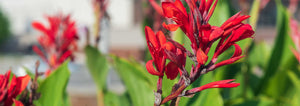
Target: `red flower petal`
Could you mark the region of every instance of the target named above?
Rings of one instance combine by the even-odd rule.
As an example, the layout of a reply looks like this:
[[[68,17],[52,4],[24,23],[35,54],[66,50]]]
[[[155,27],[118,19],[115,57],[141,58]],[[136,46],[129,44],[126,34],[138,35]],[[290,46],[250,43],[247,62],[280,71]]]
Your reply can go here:
[[[218,27],[214,27],[214,28],[211,33],[209,37],[209,41],[214,41],[221,37],[222,33],[223,35],[224,30]]]
[[[21,94],[21,93],[27,86],[30,80],[31,79],[29,75],[24,75],[26,76],[18,77],[16,78],[17,84],[15,89],[16,93],[14,96],[18,96],[17,95]]]
[[[208,56],[203,52],[201,48],[200,47],[197,51],[196,58],[197,56],[197,62],[200,64],[198,65],[202,65],[205,64],[208,58]]]
[[[228,79],[230,80],[225,80],[213,82],[207,84],[200,87],[194,88],[188,91],[188,93],[193,94],[197,92],[199,92],[206,89],[215,88],[229,88],[236,87],[240,85],[239,83],[231,82],[235,80],[236,79]]]
[[[179,3],[175,5],[174,3],[170,2],[162,2],[162,8],[165,16],[169,18],[173,18],[177,24],[182,25],[180,24],[184,24],[186,19],[187,19],[188,15],[187,15],[186,11],[182,11],[181,9],[185,7],[176,7],[176,5],[182,5]]]
[[[16,106],[25,106],[22,104],[23,103],[14,99],[13,100],[13,101],[15,105]]]
[[[61,63],[63,63],[68,57],[72,55],[72,52],[69,50],[67,51],[60,57],[58,61]]]
[[[235,47],[235,51],[232,57],[231,58],[239,56],[242,54],[242,51],[239,45],[237,44],[233,44]]]
[[[162,24],[164,28],[170,31],[176,31],[180,26],[181,25],[173,24],[166,25],[165,22]]]
[[[149,48],[152,47],[150,48],[154,47],[157,48],[159,45],[156,37],[153,31],[150,27],[146,26],[145,28],[145,32],[146,38]]]
[[[6,76],[1,76],[1,91],[2,91],[0,95],[1,101],[5,106],[9,106],[13,104],[13,99],[17,97],[26,87],[29,81],[30,81],[30,77],[28,75],[20,77],[16,77],[15,75],[10,75],[11,71],[10,70],[4,75]],[[12,76],[12,78],[9,77]],[[3,97],[4,95],[4,99]]]
[[[232,35],[232,39],[230,39],[230,42],[236,42],[242,40],[246,38],[252,37],[252,36],[254,33],[254,31],[253,31],[251,26],[248,24],[244,24],[246,25],[243,25],[237,29],[233,31],[231,37]]]
[[[175,63],[171,62],[169,62],[166,67],[165,73],[168,79],[173,80],[177,77],[180,70],[179,69]]]
[[[215,1],[212,7],[211,6],[211,2],[212,4],[213,0],[208,0],[211,1],[207,3],[207,7],[209,7],[205,9],[207,9],[207,12],[209,8],[211,8],[205,20],[207,22],[208,22],[213,13],[218,2],[218,0]]]
[[[244,20],[250,17],[251,16],[246,15],[242,16],[241,17],[240,12],[239,12],[233,16],[226,21],[222,24],[221,28],[225,29],[224,30],[235,26],[239,24]]]
[[[222,66],[226,65],[231,64],[237,61],[243,57],[245,56],[236,56],[238,57],[234,57],[227,60],[222,61],[216,64],[214,68],[215,69]]]
[[[176,54],[178,58],[178,62],[180,66],[185,66],[186,62],[186,54],[181,50],[177,48]]]
[[[175,47],[171,42],[168,42],[164,44],[163,48],[165,48],[165,49],[174,53],[176,52],[176,48]]]
[[[48,62],[47,59],[47,58],[41,50],[35,45],[34,45],[32,49],[33,49],[33,51],[37,54],[46,62]]]
[[[146,68],[149,73],[153,75],[162,76],[163,76],[163,73],[162,72],[158,72],[153,66],[153,60],[149,60],[146,64]]]
[[[159,6],[155,0],[149,0],[150,3],[155,10],[162,16],[164,16],[162,8]]]
[[[34,28],[44,33],[45,34],[49,33],[47,32],[49,31],[45,28],[44,24],[43,26],[40,22],[32,22],[32,24],[33,28]]]
[[[180,0],[176,0],[174,3],[175,6],[186,16],[187,16],[187,13],[185,8]]]
[[[160,48],[166,43],[166,39],[165,36],[162,31],[158,31],[156,34],[157,39],[158,37],[159,44],[159,48]]]

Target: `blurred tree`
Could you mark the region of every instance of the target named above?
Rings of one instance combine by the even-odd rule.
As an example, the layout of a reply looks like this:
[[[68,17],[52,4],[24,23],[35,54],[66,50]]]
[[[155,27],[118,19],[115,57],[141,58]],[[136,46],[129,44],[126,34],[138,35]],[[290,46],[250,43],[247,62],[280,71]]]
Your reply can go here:
[[[0,9],[0,44],[6,39],[9,37],[10,33],[10,24],[8,19],[6,15],[6,14],[3,13],[2,9]]]

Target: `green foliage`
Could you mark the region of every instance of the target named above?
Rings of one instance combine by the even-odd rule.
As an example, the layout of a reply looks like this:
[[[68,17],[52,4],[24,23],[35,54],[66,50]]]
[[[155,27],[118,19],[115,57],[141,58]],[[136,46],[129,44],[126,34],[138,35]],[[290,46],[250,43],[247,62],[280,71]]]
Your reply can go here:
[[[69,105],[68,97],[66,93],[66,86],[67,86],[70,75],[70,72],[68,68],[68,62],[70,61],[66,61],[58,68],[54,71],[44,80],[40,83],[39,87],[37,92],[40,92],[41,93],[41,97],[36,101],[34,101],[34,104],[38,106],[65,106]]]
[[[105,55],[101,54],[98,50],[98,49],[91,46],[87,46],[85,49],[85,53],[87,58],[86,60],[86,64],[92,77],[94,80],[99,90],[104,89],[107,75],[108,73],[108,66],[109,68]]]
[[[124,59],[113,56],[112,57],[114,62],[115,68],[123,81],[127,89],[130,99],[130,100],[134,106],[149,106],[153,105],[154,101],[154,95],[153,91],[155,88],[155,83],[151,82],[153,81],[157,78],[153,78],[150,74],[148,74],[145,68],[140,68],[138,67],[143,67],[133,62],[128,61]]]
[[[105,93],[105,100],[104,102],[105,106],[130,106],[129,100],[127,99],[129,99],[128,94],[124,93],[126,94],[120,95],[116,94],[113,92],[109,92],[109,91]]]
[[[10,33],[10,29],[8,28],[10,28],[10,24],[8,19],[6,15],[5,15],[1,9],[0,10],[0,43],[1,43],[6,39],[9,37]]]
[[[223,22],[224,23],[231,15],[232,17],[230,5],[230,0],[220,0],[217,4],[217,5],[215,9],[214,13],[211,18],[209,22],[212,25],[217,26],[221,26]]]
[[[271,56],[268,62],[267,66],[265,70],[265,74],[261,81],[258,83],[260,83],[257,90],[256,91],[256,95],[258,95],[264,89],[265,89],[267,84],[271,81],[270,79],[278,72],[280,67],[284,67],[281,65],[285,65],[282,63],[289,61],[288,58],[288,57],[292,55],[291,50],[290,52],[289,46],[292,45],[292,41],[289,35],[289,15],[287,11],[278,0],[277,3],[277,32],[278,30],[277,34],[278,34],[276,38],[275,44],[272,51]]]

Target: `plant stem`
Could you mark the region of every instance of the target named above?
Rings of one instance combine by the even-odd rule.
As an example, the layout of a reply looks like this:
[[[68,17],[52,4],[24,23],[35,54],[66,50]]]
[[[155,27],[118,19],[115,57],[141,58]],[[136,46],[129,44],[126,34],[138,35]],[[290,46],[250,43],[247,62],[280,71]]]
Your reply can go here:
[[[159,78],[157,84],[157,90],[155,94],[155,101],[154,105],[157,106],[158,106],[162,103],[161,102],[162,97],[161,99],[162,91],[162,82],[163,76],[159,76]]]
[[[99,89],[97,92],[97,100],[98,104],[97,102],[98,106],[104,106],[104,100],[103,93],[102,89]]]

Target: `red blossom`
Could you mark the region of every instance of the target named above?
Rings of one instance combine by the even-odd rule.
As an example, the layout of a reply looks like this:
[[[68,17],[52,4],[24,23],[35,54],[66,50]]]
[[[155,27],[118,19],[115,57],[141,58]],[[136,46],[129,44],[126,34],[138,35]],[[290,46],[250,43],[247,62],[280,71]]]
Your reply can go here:
[[[38,46],[33,46],[33,50],[49,65],[51,71],[55,69],[61,64],[69,57],[73,58],[73,53],[77,48],[76,40],[78,39],[77,34],[76,25],[75,27],[75,22],[71,20],[69,15],[65,16],[61,15],[53,16],[48,16],[47,18],[50,26],[46,26],[36,21],[32,23],[33,28],[34,28],[39,31],[43,33],[42,34],[38,39],[39,45],[40,43],[41,48],[37,47]]]
[[[160,31],[155,34],[154,34],[153,30],[149,27],[146,27],[145,30],[147,44],[152,57],[152,60],[149,60],[146,65],[146,67],[149,73],[153,75],[162,76],[163,76],[165,71],[167,78],[171,79],[172,81],[177,76],[181,66],[185,66],[185,54],[179,49],[175,48],[175,46],[171,43],[166,41],[165,35]],[[171,62],[166,65],[166,59],[169,58],[169,59],[173,57],[177,57],[174,59],[174,62]],[[175,56],[170,56],[170,55],[174,55]],[[164,52],[167,51],[168,53]],[[156,68],[154,68],[155,65]]]
[[[241,49],[237,42],[247,38],[252,38],[254,32],[252,28],[249,24],[245,24],[242,22],[251,16],[245,15],[241,15],[238,13],[227,20],[220,26],[213,26],[208,23],[216,7],[218,0],[184,0],[187,2],[190,12],[188,13],[180,0],[169,0],[162,3],[161,8],[165,17],[170,19],[177,24],[172,23],[168,25],[163,22],[162,26],[169,31],[176,31],[179,27],[190,40],[192,53],[180,44],[170,38],[165,38],[162,32],[160,31],[155,35],[151,28],[147,27],[145,30],[148,47],[153,59],[149,61],[146,65],[148,72],[151,74],[160,76],[158,82],[163,79],[162,78],[164,71],[169,79],[175,79],[179,72],[181,77],[178,82],[173,86],[171,94],[164,98],[161,103],[155,102],[155,105],[160,105],[165,103],[168,101],[176,99],[179,95],[185,96],[199,92],[205,89],[212,88],[230,88],[239,86],[239,83],[232,83],[233,79],[214,82],[193,89],[186,92],[188,94],[184,95],[184,88],[186,88],[198,78],[202,75],[219,67],[233,63],[239,60],[243,57]],[[235,47],[235,50],[232,56],[228,59],[217,63],[218,57],[231,47]],[[186,55],[194,62],[189,75],[185,69]],[[213,43],[217,43],[213,56],[208,58],[208,54],[211,50],[211,49]],[[158,83],[158,85],[157,93],[161,93],[161,83]],[[160,7],[155,4],[155,8],[160,11]],[[165,66],[167,58],[170,62]],[[161,39],[163,39],[164,43],[160,43]],[[153,62],[156,67],[156,70],[153,66]],[[157,100],[162,98],[156,97]],[[163,47],[164,51],[161,51]],[[207,60],[211,58],[210,61]],[[163,37],[159,36],[163,35]],[[154,38],[156,39],[149,39]]]
[[[218,56],[228,49],[230,47],[234,45],[237,49],[237,47],[235,43],[246,38],[251,38],[254,32],[251,26],[248,24],[241,23],[246,19],[251,16],[237,14],[233,16],[223,23],[220,27],[216,26],[211,26],[208,22],[213,12],[218,0],[186,0],[190,9],[190,13],[187,13],[185,9],[180,0],[176,0],[175,2],[162,2],[162,6],[164,14],[167,18],[171,18],[176,24],[165,25],[163,22],[163,26],[168,30],[173,31],[177,29],[179,25],[183,32],[187,35],[191,42],[191,46],[194,53],[196,54],[198,62],[201,63],[196,67],[199,67],[207,62],[204,57],[207,55],[212,45],[216,40],[221,39],[218,45],[212,60],[216,60]],[[238,60],[237,57],[241,55],[241,50],[236,49],[236,52],[229,60],[223,62],[228,62],[223,65],[234,63],[233,62]],[[199,60],[203,58],[206,61],[200,60]],[[197,54],[202,53],[201,56]],[[235,54],[238,52],[240,54]]]
[[[195,88],[192,89],[187,91],[185,95],[190,95],[201,91],[206,89],[215,88],[231,88],[236,87],[240,85],[239,83],[231,82],[235,80],[236,79],[230,79],[228,80],[224,80],[212,82],[202,86]]]
[[[14,99],[13,99],[15,106],[25,106],[21,103],[23,102],[18,101]]]
[[[20,77],[16,77],[15,75],[12,75],[12,77],[11,76],[11,72],[10,70],[4,75],[0,74],[0,105],[9,106],[11,106],[13,103],[14,102],[16,103],[17,101],[17,106],[23,106],[18,104],[20,104],[20,102],[15,100],[15,99],[18,95],[22,93],[22,92],[26,87],[29,81],[30,81],[30,77],[28,75]],[[11,78],[11,79],[10,80],[10,76]]]

